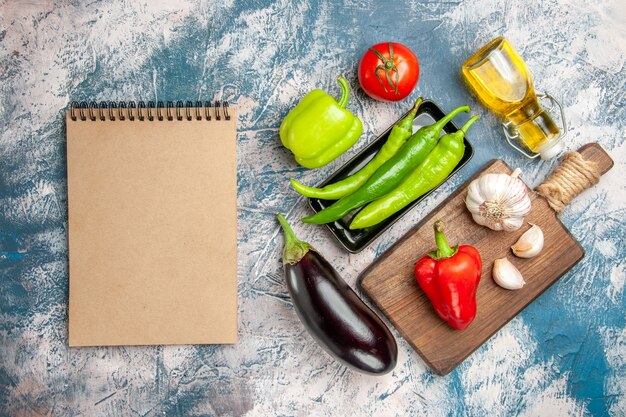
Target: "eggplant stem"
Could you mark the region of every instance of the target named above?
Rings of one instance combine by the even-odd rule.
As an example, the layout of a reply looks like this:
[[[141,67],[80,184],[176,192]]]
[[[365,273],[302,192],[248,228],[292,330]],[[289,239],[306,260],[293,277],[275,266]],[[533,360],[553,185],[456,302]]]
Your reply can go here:
[[[311,249],[309,244],[298,239],[291,227],[282,214],[278,213],[277,216],[278,220],[282,227],[285,237],[285,244],[283,252],[283,264],[297,264]]]

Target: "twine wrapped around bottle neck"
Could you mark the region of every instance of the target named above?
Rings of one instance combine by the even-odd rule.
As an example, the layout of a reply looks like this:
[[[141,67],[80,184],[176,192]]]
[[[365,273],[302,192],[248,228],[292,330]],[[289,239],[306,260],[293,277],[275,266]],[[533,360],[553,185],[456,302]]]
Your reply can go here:
[[[550,206],[558,213],[562,211],[566,205],[570,203],[572,199],[586,189],[598,183],[600,174],[597,163],[585,160],[578,152],[572,152],[565,155],[559,166],[555,170],[543,183],[536,188],[536,192],[547,199]]]

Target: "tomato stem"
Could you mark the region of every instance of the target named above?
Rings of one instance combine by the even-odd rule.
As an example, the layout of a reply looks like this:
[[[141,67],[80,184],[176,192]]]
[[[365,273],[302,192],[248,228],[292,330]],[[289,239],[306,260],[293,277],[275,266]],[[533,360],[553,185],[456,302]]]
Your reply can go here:
[[[392,87],[396,95],[399,95],[398,85],[399,81],[399,75],[397,67],[395,64],[393,54],[393,48],[392,43],[389,43],[389,59],[385,58],[379,51],[373,48],[369,48],[370,52],[371,51],[381,60],[382,64],[377,66],[374,71],[376,77],[383,88],[384,91],[387,92],[386,86],[378,72],[380,70],[385,71],[385,77],[387,82],[390,87]],[[391,78],[391,71],[395,71],[395,84]]]

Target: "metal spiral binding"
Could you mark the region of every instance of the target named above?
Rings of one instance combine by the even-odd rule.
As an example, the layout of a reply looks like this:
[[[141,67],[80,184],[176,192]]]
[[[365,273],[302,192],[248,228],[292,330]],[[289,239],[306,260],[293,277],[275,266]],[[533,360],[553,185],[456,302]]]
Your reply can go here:
[[[99,103],[95,101],[85,102],[72,101],[69,112],[72,121],[114,121],[138,121],[142,122],[146,120],[154,121],[156,111],[156,120],[161,121],[181,121],[204,120],[211,121],[213,117],[217,120],[230,120],[229,102],[216,100],[212,105],[210,101],[188,101],[184,102],[180,100],[175,103],[171,101],[164,102],[160,100],[156,102],[132,101],[103,101]]]

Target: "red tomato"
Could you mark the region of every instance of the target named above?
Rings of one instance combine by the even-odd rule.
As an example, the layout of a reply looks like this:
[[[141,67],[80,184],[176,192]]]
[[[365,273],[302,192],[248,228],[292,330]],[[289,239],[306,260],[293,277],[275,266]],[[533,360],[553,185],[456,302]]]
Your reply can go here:
[[[374,45],[367,50],[361,59],[358,70],[358,76],[361,87],[372,98],[383,101],[398,101],[407,97],[416,86],[419,76],[419,64],[416,55],[407,47],[402,44],[393,42],[386,42]]]

